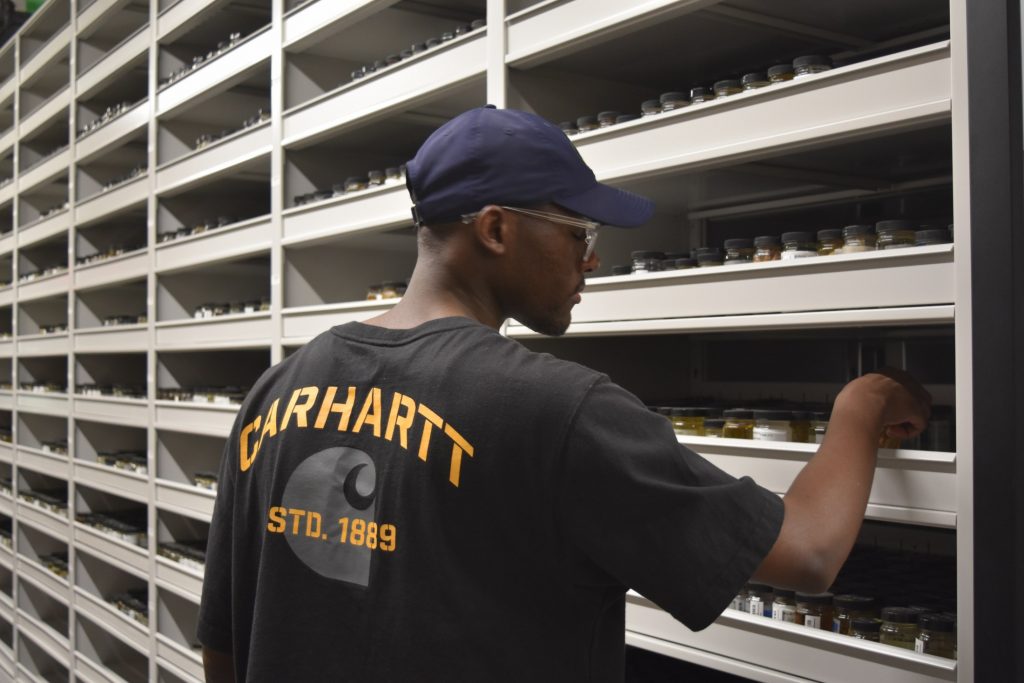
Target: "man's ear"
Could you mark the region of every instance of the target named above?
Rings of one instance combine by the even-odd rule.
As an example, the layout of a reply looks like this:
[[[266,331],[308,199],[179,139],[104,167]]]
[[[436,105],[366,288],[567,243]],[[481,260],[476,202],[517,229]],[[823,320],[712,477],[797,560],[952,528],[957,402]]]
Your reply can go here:
[[[502,255],[506,252],[511,235],[510,224],[510,214],[495,205],[487,205],[477,214],[472,225],[473,232],[477,242],[485,251],[495,255]]]

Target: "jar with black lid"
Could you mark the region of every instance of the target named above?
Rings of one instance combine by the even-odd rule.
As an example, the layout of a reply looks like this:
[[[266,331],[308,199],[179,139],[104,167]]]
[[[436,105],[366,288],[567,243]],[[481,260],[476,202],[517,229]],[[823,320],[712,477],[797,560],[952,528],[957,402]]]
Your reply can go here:
[[[641,103],[641,116],[644,117],[656,115],[662,113],[662,105],[660,100],[656,99],[649,100],[646,100]]]
[[[757,616],[772,617],[772,607],[774,595],[772,587],[766,584],[754,583],[748,584],[748,612],[753,615]]]
[[[727,438],[752,439],[754,426],[753,411],[745,409],[728,409],[722,412],[725,419],[723,427],[723,437]]]
[[[844,226],[843,233],[844,244],[842,254],[856,253],[876,250],[876,237],[873,225],[859,224]]]
[[[915,224],[906,220],[885,220],[875,223],[876,238],[876,247],[880,250],[910,247],[915,245]]]
[[[814,443],[814,434],[812,422],[813,413],[809,411],[792,411],[791,423],[792,441],[799,443]]]
[[[771,82],[764,72],[753,72],[742,75],[741,84],[744,91],[757,89],[771,85]]]
[[[956,621],[953,616],[939,613],[922,614],[918,621],[919,633],[916,639],[914,648],[916,652],[952,659],[957,659],[956,644]]]
[[[414,54],[418,54],[423,52],[427,50],[427,45],[423,43],[415,43],[410,46],[409,50]]]
[[[924,246],[940,244],[945,244],[951,242],[950,234],[948,228],[929,228],[916,231],[914,242],[915,246]]]
[[[344,182],[344,188],[345,192],[350,192],[363,190],[367,188],[368,184],[368,178],[364,177],[354,177],[347,177]]]
[[[795,75],[793,65],[790,63],[783,63],[781,64],[774,65],[767,70],[767,75],[771,83],[776,83],[788,81],[793,79]]]
[[[387,182],[401,181],[404,174],[404,167],[387,167],[385,170],[385,178]]]
[[[817,232],[818,246],[817,251],[818,255],[830,255],[841,252],[843,245],[842,229],[824,229]]]
[[[792,441],[791,412],[784,410],[754,410],[753,415],[755,422],[753,430],[753,440],[784,442]]]
[[[482,28],[486,26],[486,20],[482,19],[476,19],[471,22],[470,27],[474,30]]]
[[[464,35],[468,33],[472,30],[470,24],[461,24],[455,28],[455,33],[457,36]]]
[[[836,595],[833,600],[834,611],[833,632],[845,635],[851,635],[850,631],[853,620],[860,618],[875,620],[877,616],[877,604],[875,599],[867,596],[852,594]]]
[[[825,56],[819,55],[807,55],[798,57],[793,61],[794,73],[794,77],[801,77],[831,70],[831,60]]]
[[[454,32],[449,31],[441,33],[441,42],[447,42],[452,40],[456,37]]]
[[[810,232],[797,231],[783,233],[781,237],[782,245],[781,260],[789,260],[810,257],[818,255],[817,249],[818,245],[813,236]]]
[[[831,631],[833,620],[833,594],[828,592],[812,594],[797,592],[796,597],[796,623],[808,628]]]
[[[704,86],[699,86],[690,89],[690,101],[694,104],[715,100],[715,96],[714,91]]]
[[[723,435],[723,431],[725,420],[721,418],[713,418],[709,417],[704,419],[704,437],[721,438]]]
[[[676,91],[672,91],[661,94],[659,99],[663,113],[669,111],[689,106],[691,103],[686,93]]]
[[[609,110],[610,111],[603,111],[598,113],[597,118],[600,129],[601,128],[609,127],[615,124],[617,118],[621,113],[621,112]]]
[[[384,184],[386,176],[384,171],[378,170],[372,170],[368,172],[368,184],[371,186],[378,186]]]
[[[787,589],[775,589],[774,592],[771,617],[775,621],[782,621],[791,623],[795,623],[796,619],[796,612],[795,591]]]
[[[672,409],[671,417],[674,430],[677,435],[686,436],[704,436],[704,422],[708,411],[702,408],[684,407],[677,407]]]
[[[778,237],[770,235],[755,237],[753,242],[754,246],[753,262],[763,262],[780,260],[781,256],[781,245]]]
[[[723,258],[722,251],[716,247],[702,247],[697,250],[697,267],[706,267],[721,266],[723,263]]]
[[[575,135],[579,133],[576,123],[571,121],[564,121],[559,123],[559,127],[565,134],[570,136]]]
[[[664,258],[664,252],[656,251],[631,251],[632,269],[632,273],[641,273],[656,272],[662,269],[661,263]]]
[[[880,642],[880,633],[881,623],[878,619],[867,617],[855,617],[850,622],[850,627],[849,635],[855,638],[875,642]]]
[[[713,92],[716,97],[726,97],[740,93],[744,90],[741,81],[733,79],[725,79],[715,82],[713,85]]]
[[[917,609],[906,607],[886,607],[881,610],[882,625],[879,634],[879,642],[901,648],[913,650],[918,633],[918,623],[921,612]]]
[[[600,127],[600,125],[596,116],[589,115],[587,116],[582,116],[577,118],[576,123],[576,127],[580,133],[596,130]]]
[[[734,265],[742,263],[750,263],[753,259],[753,243],[751,239],[745,238],[731,238],[724,241],[725,254],[724,259],[724,265]]]

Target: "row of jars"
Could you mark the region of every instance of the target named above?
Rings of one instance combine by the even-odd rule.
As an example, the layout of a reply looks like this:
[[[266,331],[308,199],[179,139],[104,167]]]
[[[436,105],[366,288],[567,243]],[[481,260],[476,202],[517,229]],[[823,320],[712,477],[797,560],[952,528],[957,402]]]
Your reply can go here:
[[[823,229],[814,233],[807,231],[789,231],[780,236],[768,235],[751,238],[732,238],[724,241],[723,247],[701,247],[693,250],[688,254],[643,250],[631,252],[631,266],[613,266],[612,275],[635,274],[691,268],[799,259],[811,257],[944,244],[952,242],[952,225],[945,228],[926,227],[922,228],[907,220],[882,220],[874,224],[853,224],[840,229]]]
[[[811,594],[776,588],[765,584],[751,583],[746,585],[730,604],[731,609],[790,623],[812,629],[822,630],[951,659],[956,659],[956,618],[954,613],[931,611],[927,608],[914,606],[885,606],[880,609],[876,597],[852,594],[835,595],[830,592]]]
[[[743,74],[741,78],[728,78],[715,81],[711,87],[697,86],[685,91],[674,91],[663,93],[656,99],[642,101],[640,115],[611,111],[600,112],[597,116],[587,115],[579,117],[574,121],[563,121],[558,125],[569,136],[611,126],[644,117],[648,117],[694,105],[743,93],[830,70],[833,64],[827,56],[817,55],[803,55],[790,62],[775,64],[763,71],[757,71]]]

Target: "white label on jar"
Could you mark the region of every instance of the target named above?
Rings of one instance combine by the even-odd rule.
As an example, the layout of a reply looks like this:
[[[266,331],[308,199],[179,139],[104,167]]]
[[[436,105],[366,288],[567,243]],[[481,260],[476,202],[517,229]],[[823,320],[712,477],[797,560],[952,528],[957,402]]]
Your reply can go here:
[[[759,598],[754,597],[750,599],[748,607],[748,612],[753,615],[758,616],[764,616],[764,602]]]
[[[914,651],[918,653],[925,653],[925,644],[923,640],[919,637],[915,639]]]
[[[817,251],[803,250],[793,250],[789,251],[783,251],[781,254],[781,260],[790,260],[818,256]]]
[[[779,426],[768,424],[756,424],[753,429],[753,440],[761,440],[782,442],[791,441],[792,439],[791,429],[787,426]]]
[[[821,617],[808,614],[804,618],[804,626],[809,628],[816,629],[821,629]]]
[[[772,607],[772,619],[776,621],[782,621],[791,623],[795,623],[795,606],[787,605],[781,603],[775,602]]]

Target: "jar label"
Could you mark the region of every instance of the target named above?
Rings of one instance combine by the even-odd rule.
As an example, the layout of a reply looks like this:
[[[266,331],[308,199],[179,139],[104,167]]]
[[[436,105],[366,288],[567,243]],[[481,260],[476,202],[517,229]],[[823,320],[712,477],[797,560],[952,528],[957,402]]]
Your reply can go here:
[[[802,250],[791,250],[781,252],[781,260],[789,260],[812,257],[818,257],[818,251]]]
[[[748,612],[753,615],[758,616],[764,616],[764,603],[759,599],[752,599],[749,603],[749,607]]]
[[[925,653],[925,645],[924,641],[920,638],[915,638],[914,651],[918,653]]]
[[[787,428],[780,428],[769,426],[755,425],[753,432],[753,440],[762,440],[784,442],[791,440],[791,430]]]
[[[772,620],[795,623],[795,609],[791,606],[775,603],[772,609]]]
[[[804,618],[804,626],[809,628],[816,629],[821,629],[821,618],[822,617],[808,614]]]

